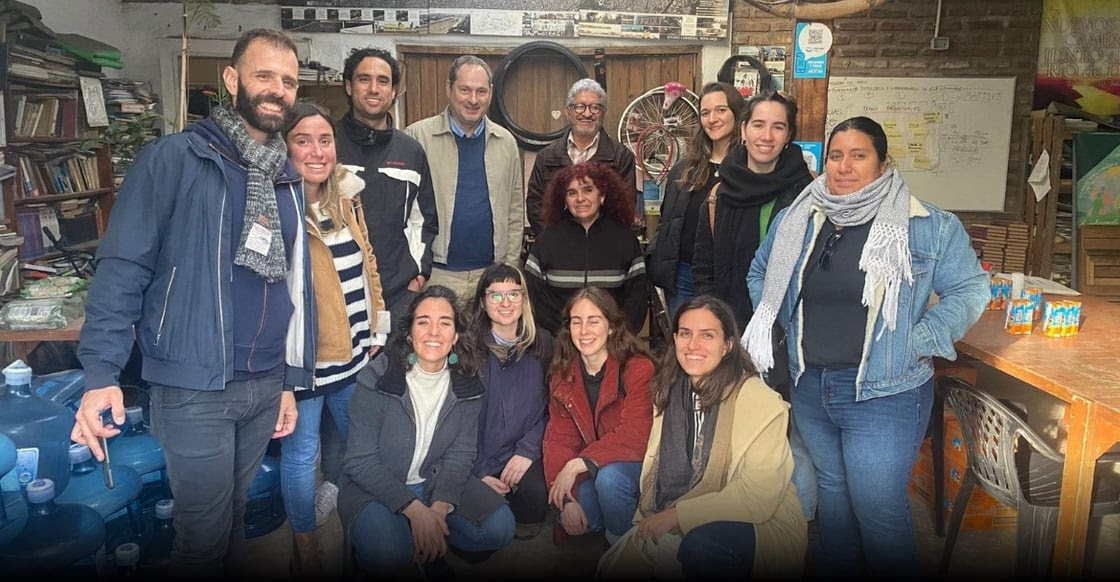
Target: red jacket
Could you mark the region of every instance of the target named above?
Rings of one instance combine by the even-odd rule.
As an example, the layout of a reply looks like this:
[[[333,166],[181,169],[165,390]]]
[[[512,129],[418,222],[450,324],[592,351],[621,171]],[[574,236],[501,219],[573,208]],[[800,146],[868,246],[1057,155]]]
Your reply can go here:
[[[643,461],[651,428],[653,411],[650,395],[650,383],[654,373],[653,361],[644,356],[634,356],[629,359],[624,370],[624,396],[620,398],[617,382],[618,376],[618,362],[612,357],[607,358],[596,411],[592,414],[584,385],[579,361],[574,361],[569,372],[572,382],[556,375],[550,379],[549,419],[543,439],[544,469],[547,483],[551,486],[560,471],[569,460],[576,457],[588,458],[599,468],[616,461]],[[577,479],[577,483],[588,476],[584,473]]]

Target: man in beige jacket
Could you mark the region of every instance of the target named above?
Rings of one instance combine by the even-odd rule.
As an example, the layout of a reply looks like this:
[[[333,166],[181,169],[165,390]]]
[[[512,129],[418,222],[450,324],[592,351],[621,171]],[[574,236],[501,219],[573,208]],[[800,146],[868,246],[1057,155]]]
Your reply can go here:
[[[462,297],[472,295],[482,272],[490,264],[500,261],[516,265],[520,256],[524,224],[524,206],[522,168],[517,143],[511,133],[488,118],[487,114],[492,97],[491,70],[485,62],[475,56],[465,55],[455,59],[450,67],[446,88],[449,105],[442,113],[411,124],[404,131],[422,145],[431,163],[432,180],[441,228],[433,244],[433,270],[428,285],[446,285]]]

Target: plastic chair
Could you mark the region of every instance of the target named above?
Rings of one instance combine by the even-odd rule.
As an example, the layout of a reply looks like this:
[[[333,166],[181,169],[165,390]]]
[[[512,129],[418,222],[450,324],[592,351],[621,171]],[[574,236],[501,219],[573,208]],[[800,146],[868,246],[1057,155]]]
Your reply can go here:
[[[978,484],[1000,503],[1017,509],[1016,577],[1047,577],[1055,538],[1064,457],[1045,442],[1010,408],[985,392],[957,378],[944,377],[939,380],[939,387],[960,421],[968,462],[954,506],[941,564],[942,573],[946,572],[973,486]],[[1092,496],[1091,517],[1120,513],[1120,489],[1101,476],[1110,470],[1113,459],[1099,461]]]
[[[935,385],[934,400],[926,435],[931,440],[934,488],[934,519],[936,536],[945,537],[945,514],[946,510],[945,497],[944,411],[944,397],[938,383],[941,377],[952,376],[974,385],[977,379],[977,369],[968,362],[960,360],[952,361],[934,357],[934,375]]]

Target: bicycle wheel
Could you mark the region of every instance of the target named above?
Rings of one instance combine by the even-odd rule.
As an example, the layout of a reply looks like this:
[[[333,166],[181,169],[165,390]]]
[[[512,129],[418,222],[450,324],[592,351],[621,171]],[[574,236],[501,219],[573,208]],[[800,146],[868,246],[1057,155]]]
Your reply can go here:
[[[562,45],[549,41],[532,41],[514,48],[499,64],[495,72],[493,83],[493,95],[491,114],[498,123],[510,131],[523,149],[538,151],[548,144],[564,136],[568,128],[567,124],[559,130],[548,132],[539,132],[531,131],[523,127],[514,120],[507,109],[504,95],[506,78],[511,68],[522,59],[535,52],[552,52],[564,57],[576,72],[579,78],[587,77],[587,71],[579,57]]]
[[[696,103],[696,95],[686,89],[683,94],[665,107],[666,90],[663,86],[648,91],[634,100],[625,108],[619,121],[618,140],[634,153],[637,165],[645,174],[659,183],[663,181],[669,170],[688,148],[699,126],[699,113]]]

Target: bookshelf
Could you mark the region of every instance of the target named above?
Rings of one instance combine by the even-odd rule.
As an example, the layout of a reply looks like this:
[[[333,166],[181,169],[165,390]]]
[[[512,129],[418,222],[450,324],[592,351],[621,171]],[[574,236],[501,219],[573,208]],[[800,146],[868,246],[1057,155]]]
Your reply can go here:
[[[96,142],[101,130],[88,127],[79,75],[94,76],[98,74],[84,69],[76,58],[52,49],[46,41],[21,43],[9,37],[9,42],[0,45],[0,90],[3,94],[2,154],[5,165],[13,169],[15,174],[3,181],[3,200],[0,236],[15,234],[24,237],[19,252],[20,261],[46,260],[59,257],[43,228],[47,228],[69,248],[89,250],[95,248],[107,225],[115,193],[109,148]]]

